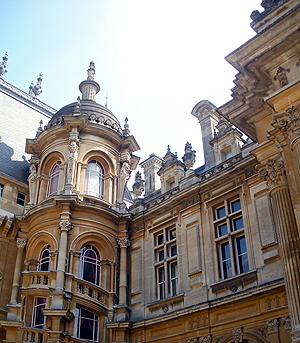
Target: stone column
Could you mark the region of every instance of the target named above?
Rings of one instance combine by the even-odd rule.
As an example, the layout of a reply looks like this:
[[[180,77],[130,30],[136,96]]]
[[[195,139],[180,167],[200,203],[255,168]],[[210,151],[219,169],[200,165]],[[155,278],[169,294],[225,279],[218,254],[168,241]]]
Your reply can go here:
[[[60,232],[60,238],[58,256],[56,276],[55,292],[53,294],[52,308],[62,308],[63,306],[62,297],[64,292],[65,274],[65,270],[67,253],[67,249],[68,231],[73,227],[69,219],[61,219],[59,224]]]
[[[292,342],[300,342],[300,246],[299,235],[290,194],[283,162],[280,155],[275,159],[269,159],[268,161],[257,166],[258,171],[261,178],[266,181],[269,189],[273,207],[274,217],[278,235],[279,251],[282,263],[288,304],[291,317],[292,331]]]
[[[18,249],[14,274],[13,281],[11,297],[10,304],[17,304],[18,293],[21,274],[22,263],[23,253],[26,243],[26,239],[21,238],[17,238],[17,245]]]
[[[130,241],[127,237],[123,237],[125,238],[117,239],[117,241],[120,246],[120,273],[119,294],[119,304],[122,305],[126,305],[127,303],[127,247],[130,246]]]

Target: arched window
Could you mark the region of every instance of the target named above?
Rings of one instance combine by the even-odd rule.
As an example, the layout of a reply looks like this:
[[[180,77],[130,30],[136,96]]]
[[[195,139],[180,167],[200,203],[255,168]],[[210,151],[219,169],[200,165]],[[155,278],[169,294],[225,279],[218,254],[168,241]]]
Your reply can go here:
[[[78,272],[78,277],[84,280],[88,281],[97,285],[100,286],[100,255],[97,249],[92,245],[85,245],[85,246],[81,248],[80,253],[81,252],[79,261]]]
[[[102,166],[99,162],[95,160],[90,160],[92,161],[88,162],[88,166],[86,171],[85,184],[85,190],[84,192],[85,194],[100,198],[102,199],[104,194],[104,170]]]
[[[57,194],[59,182],[60,170],[60,166],[61,162],[60,161],[56,161],[58,162],[55,162],[50,171],[49,176],[47,192],[47,197],[49,197]]]
[[[50,253],[50,245],[47,245],[42,248],[44,249],[42,249],[39,257],[37,270],[40,271],[49,271],[50,269],[50,262],[51,258]]]

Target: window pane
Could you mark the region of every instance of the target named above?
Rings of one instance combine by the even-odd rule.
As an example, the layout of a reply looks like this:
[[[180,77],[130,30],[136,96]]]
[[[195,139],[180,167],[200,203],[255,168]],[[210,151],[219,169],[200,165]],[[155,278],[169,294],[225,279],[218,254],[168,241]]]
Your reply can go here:
[[[16,203],[22,206],[24,206],[25,202],[25,195],[19,192],[18,191]]]
[[[32,317],[32,327],[44,329],[44,316],[42,312],[42,309],[44,309],[46,304],[46,298],[36,297],[35,296],[34,301]]]
[[[178,246],[174,245],[170,247],[169,252],[169,257],[176,256],[177,254],[177,247]]]
[[[4,185],[0,184],[0,197],[2,197],[2,196]]]
[[[158,260],[156,261],[160,262],[158,261],[163,261],[164,259],[164,250],[160,250],[159,252],[158,250],[158,254],[157,257],[158,255]]]
[[[92,342],[94,343],[98,342],[98,316],[82,308],[77,306],[75,312],[75,320],[74,333],[75,337],[87,340],[88,342]]]
[[[61,162],[59,161],[57,161],[52,167],[50,171],[48,184],[47,193],[47,197],[54,195],[56,195],[58,190],[59,180],[60,170],[60,166]]]
[[[176,238],[176,229],[175,228],[173,229],[168,231],[168,240],[171,240]]]
[[[242,237],[238,237],[236,240],[237,251],[238,265],[240,274],[241,273],[247,272],[249,269],[248,259],[247,252],[245,237],[243,235]]]
[[[50,245],[46,245],[48,246],[44,246],[40,254],[38,264],[38,271],[49,271],[50,267]]]
[[[240,200],[236,200],[236,201],[231,202],[231,211],[232,213],[237,211],[240,210],[241,210],[241,205]]]
[[[103,198],[104,192],[104,170],[102,166],[98,161],[94,160],[93,160],[88,163],[87,171],[86,169],[85,186],[85,194],[101,198]]]
[[[232,276],[232,270],[230,254],[230,249],[229,244],[228,242],[221,245],[221,266],[223,274],[223,277],[224,279]]]
[[[233,220],[233,230],[235,231],[243,228],[244,227],[243,223],[243,219],[244,218],[240,217]]]
[[[226,223],[219,226],[218,227],[218,233],[219,237],[221,237],[225,235],[227,235],[228,231],[227,228],[227,224]]]
[[[156,237],[157,238],[157,242],[156,245],[159,245],[163,243],[163,234],[161,234]]]
[[[218,219],[222,218],[226,216],[225,206],[221,207],[216,210],[217,218]]]
[[[82,248],[81,249],[81,254],[79,262],[78,271],[78,277],[95,284],[99,286],[100,284],[100,255],[98,251],[94,246],[90,245],[87,245]]]

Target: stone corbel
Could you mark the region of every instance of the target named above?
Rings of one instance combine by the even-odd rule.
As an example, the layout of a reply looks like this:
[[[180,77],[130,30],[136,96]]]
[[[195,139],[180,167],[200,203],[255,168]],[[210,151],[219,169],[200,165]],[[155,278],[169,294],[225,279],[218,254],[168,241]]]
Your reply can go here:
[[[280,332],[279,331],[279,323],[277,318],[272,318],[274,319],[270,319],[266,321],[265,320],[265,324],[264,326],[267,330],[268,335],[276,333]]]

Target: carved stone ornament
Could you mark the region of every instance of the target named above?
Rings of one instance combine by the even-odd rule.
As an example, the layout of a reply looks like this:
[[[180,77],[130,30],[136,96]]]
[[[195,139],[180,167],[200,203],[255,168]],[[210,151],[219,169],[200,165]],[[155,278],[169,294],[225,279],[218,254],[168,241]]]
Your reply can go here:
[[[212,336],[210,335],[207,335],[199,337],[199,343],[211,343],[212,341]]]
[[[276,128],[279,129],[285,138],[285,139],[289,138],[290,144],[296,138],[300,136],[300,102],[294,106],[290,107],[285,111],[280,113],[276,113],[274,116],[274,120],[270,123]]]
[[[187,168],[190,169],[192,168],[195,162],[196,152],[195,150],[192,150],[192,146],[191,143],[187,142],[185,145],[185,153],[182,159]]]
[[[28,179],[27,179],[29,187],[29,202],[30,204],[34,204],[35,195],[36,191],[37,181],[37,169],[38,159],[34,158],[31,158],[29,162],[30,162],[29,173]]]
[[[123,130],[123,135],[125,136],[129,136],[130,134],[128,120],[127,116],[125,119],[124,129]]]
[[[72,132],[69,138],[69,161],[68,165],[67,182],[68,184],[72,184],[73,183],[75,170],[76,163],[78,156],[78,151],[80,144],[80,140],[78,136],[78,133],[72,134]]]
[[[62,230],[67,230],[68,232],[71,228],[72,230],[73,225],[70,221],[69,219],[64,219],[60,220],[59,224],[59,228]]]
[[[130,165],[129,161],[123,161],[120,171],[120,178],[125,181],[127,182],[130,177],[131,172],[130,169]]]
[[[43,75],[44,74],[40,73],[38,79],[37,77],[37,81],[38,81],[36,85],[35,86],[33,81],[32,81],[30,86],[29,87],[29,94],[33,96],[37,97],[43,92],[41,84],[43,80]]]
[[[286,316],[282,316],[281,318],[281,322],[284,326],[286,331],[287,330],[291,330],[291,322],[290,315],[284,315]]]
[[[133,192],[136,198],[139,198],[144,190],[144,180],[142,180],[142,176],[140,172],[137,172],[135,176],[135,183],[133,185]]]
[[[243,338],[242,337],[242,327],[238,328],[232,329],[233,337],[234,337],[234,341],[235,343],[239,343],[242,342]]]
[[[290,69],[286,69],[280,66],[277,71],[276,75],[274,76],[274,80],[276,80],[278,79],[280,86],[281,87],[282,87],[288,84],[289,82],[287,77],[287,73],[291,72],[290,71]]]
[[[119,244],[121,248],[128,248],[126,247],[130,246],[130,241],[127,237],[123,237],[125,238],[117,239],[117,243]]]
[[[198,343],[198,338],[196,337],[194,338],[190,338],[186,340],[186,343]]]
[[[286,175],[285,172],[284,163],[282,159],[278,158],[276,159],[269,159],[267,162],[257,165],[256,168],[261,179],[267,182],[267,187],[268,185],[269,190],[271,190],[277,186],[280,186],[287,185]]]
[[[7,74],[8,69],[7,71],[7,64],[6,66],[8,59],[8,53],[7,51],[2,59],[3,60],[0,64],[0,77],[2,77],[6,72]]]
[[[26,239],[22,238],[17,238],[17,247],[20,248],[24,248],[26,245]]]
[[[264,326],[267,330],[268,334],[278,333],[279,323],[277,318],[274,318],[266,321]]]

